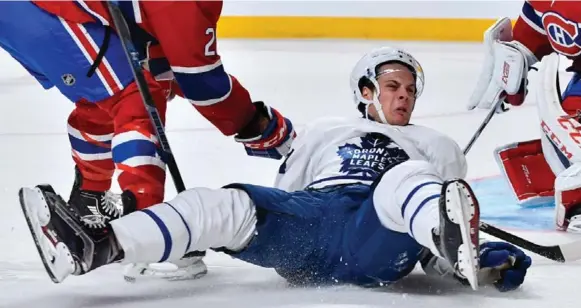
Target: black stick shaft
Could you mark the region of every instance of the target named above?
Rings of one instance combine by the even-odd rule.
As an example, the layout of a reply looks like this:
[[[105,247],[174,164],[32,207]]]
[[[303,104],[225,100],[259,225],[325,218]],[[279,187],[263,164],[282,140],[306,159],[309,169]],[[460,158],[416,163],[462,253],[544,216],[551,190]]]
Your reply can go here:
[[[145,107],[148,113],[158,139],[165,156],[165,160],[177,191],[179,193],[185,190],[185,186],[173,154],[170,147],[161,118],[157,109],[143,73],[143,69],[139,61],[139,55],[131,39],[131,34],[127,23],[118,6],[111,1],[106,1],[115,27],[120,38],[130,65]]]
[[[481,222],[479,228],[480,230],[505,241],[511,243],[524,249],[535,253],[552,260],[560,262],[564,262],[566,261],[562,251],[558,245],[552,246],[543,246],[532,242],[510,233],[493,226],[486,223]]]
[[[502,104],[502,100],[499,100],[495,105],[489,112],[479,127],[475,132],[463,151],[464,155],[468,153],[475,142],[479,137],[490,121],[496,112],[497,108],[499,108],[500,104]]]

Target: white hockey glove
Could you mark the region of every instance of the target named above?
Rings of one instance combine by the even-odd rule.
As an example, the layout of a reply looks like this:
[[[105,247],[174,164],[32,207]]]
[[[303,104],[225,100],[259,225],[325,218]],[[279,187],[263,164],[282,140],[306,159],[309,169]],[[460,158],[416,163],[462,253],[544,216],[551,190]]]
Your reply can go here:
[[[504,100],[508,96],[515,95],[508,99],[509,104],[518,105],[523,104],[526,93],[526,84],[528,71],[531,66],[538,61],[534,55],[529,49],[519,42],[512,39],[512,25],[509,18],[505,17],[500,19],[488,29],[484,32],[484,42],[486,50],[483,67],[478,81],[467,106],[469,110],[476,108],[490,109],[500,100]],[[506,109],[502,108],[496,111],[499,112],[506,111]]]

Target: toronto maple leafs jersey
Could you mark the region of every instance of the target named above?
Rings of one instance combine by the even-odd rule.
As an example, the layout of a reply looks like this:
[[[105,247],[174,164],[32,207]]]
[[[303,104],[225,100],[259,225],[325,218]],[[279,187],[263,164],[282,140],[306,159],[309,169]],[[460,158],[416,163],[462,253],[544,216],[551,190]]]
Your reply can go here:
[[[432,164],[444,179],[465,177],[467,170],[465,157],[456,142],[447,136],[430,128],[417,125],[397,126],[379,123],[363,118],[327,118],[308,125],[293,142],[291,150],[281,166],[274,187],[288,191],[294,191],[309,188],[320,188],[328,186],[353,183],[371,184],[378,176],[400,162],[407,160],[425,160]]]

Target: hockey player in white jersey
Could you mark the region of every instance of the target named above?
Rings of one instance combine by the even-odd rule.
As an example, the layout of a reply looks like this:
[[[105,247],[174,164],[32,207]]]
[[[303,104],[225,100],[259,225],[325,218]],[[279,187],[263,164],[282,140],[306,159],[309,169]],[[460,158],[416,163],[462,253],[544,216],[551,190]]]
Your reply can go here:
[[[423,89],[424,75],[421,66],[410,54],[398,49],[386,47],[370,51],[356,65],[351,76],[351,87],[356,104],[363,117],[325,119],[311,125],[293,142],[291,152],[280,168],[274,188],[245,184],[232,184],[220,189],[195,188],[182,192],[172,200],[129,214],[110,222],[110,234],[96,238],[84,230],[74,209],[70,207],[47,185],[20,189],[22,207],[48,273],[54,282],[61,282],[69,275],[81,275],[112,262],[146,263],[176,260],[189,251],[217,250],[253,264],[274,269],[290,282],[295,284],[346,283],[368,286],[392,283],[409,274],[417,263],[421,263],[426,273],[449,277],[474,288],[485,283],[493,284],[502,291],[515,289],[522,284],[531,260],[524,252],[507,243],[499,242],[478,243],[479,208],[477,199],[465,181],[466,161],[457,144],[446,136],[426,127],[408,124],[416,102]]]

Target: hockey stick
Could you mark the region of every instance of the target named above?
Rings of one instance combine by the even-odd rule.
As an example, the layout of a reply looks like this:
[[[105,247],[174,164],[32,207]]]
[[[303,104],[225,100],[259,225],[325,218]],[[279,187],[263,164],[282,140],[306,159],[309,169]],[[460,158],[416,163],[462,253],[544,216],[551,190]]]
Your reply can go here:
[[[185,191],[185,186],[165,133],[164,127],[143,73],[143,70],[139,61],[139,55],[131,39],[129,27],[118,5],[115,1],[106,1],[110,13],[114,24],[129,62],[137,85],[145,107],[149,115],[153,127],[154,127],[156,136],[160,142],[164,157],[176,189],[178,193]]]
[[[563,262],[575,261],[581,259],[581,250],[577,247],[579,243],[575,242],[559,245],[545,246],[537,244],[505,231],[489,224],[480,221],[479,229],[488,234],[527,250],[554,261],[560,262],[565,263]]]
[[[496,102],[494,106],[489,112],[479,127],[475,132],[463,151],[464,155],[468,153],[475,142],[478,139],[482,132],[486,127],[496,112],[497,109],[500,108],[501,104],[503,103],[503,99],[501,99],[497,102]]]
[[[151,122],[161,146],[164,155],[164,159],[169,170],[177,192],[178,193],[185,191],[185,186],[173,154],[166,136],[164,127],[150,91],[144,76],[143,69],[139,61],[139,55],[132,41],[129,27],[118,5],[118,1],[106,1],[108,9],[113,20],[114,25],[120,38],[122,45],[130,65],[145,107],[149,115]],[[206,251],[192,251],[185,254],[185,257],[202,256],[206,255]],[[126,280],[129,279],[126,275]]]

